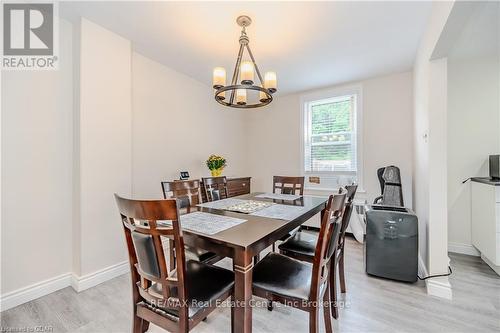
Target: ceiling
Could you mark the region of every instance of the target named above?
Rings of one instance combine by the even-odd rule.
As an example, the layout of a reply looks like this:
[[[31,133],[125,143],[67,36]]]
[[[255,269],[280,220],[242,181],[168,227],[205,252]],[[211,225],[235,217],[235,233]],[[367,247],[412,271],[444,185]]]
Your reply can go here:
[[[279,93],[284,94],[412,69],[419,40],[424,30],[430,12],[431,2],[217,2],[61,2],[60,7],[61,16],[71,20],[82,16],[132,41],[134,50],[210,86],[213,67],[224,66],[230,78],[237,54],[240,29],[235,22],[236,17],[243,14],[251,16],[253,23],[247,30],[251,48],[261,72],[272,70],[277,72]]]

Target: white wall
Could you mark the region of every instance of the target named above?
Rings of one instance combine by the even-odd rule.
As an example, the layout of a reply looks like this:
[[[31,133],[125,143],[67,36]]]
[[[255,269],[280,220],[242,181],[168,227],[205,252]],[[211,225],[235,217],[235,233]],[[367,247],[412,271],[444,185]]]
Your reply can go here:
[[[500,95],[499,20],[499,2],[482,3],[474,12],[468,20],[468,24],[464,26],[448,57],[448,192],[449,250],[463,252],[471,254],[476,253],[471,245],[471,210],[470,183],[462,184],[463,180],[473,176],[488,176],[488,154],[500,154]]]
[[[80,268],[74,273],[79,276],[83,276],[127,260],[122,229],[113,196],[113,192],[125,196],[131,196],[131,167],[132,155],[131,130],[132,122],[131,99],[131,42],[89,21],[82,18],[80,36],[80,81],[79,110],[76,110],[78,119],[79,144],[73,156],[78,160],[79,172],[74,174],[78,189],[80,236]]]
[[[75,29],[75,68],[71,63],[71,26],[61,20],[61,70],[57,72],[4,72],[2,80],[2,181],[2,294],[62,274],[74,273],[77,281],[126,260],[126,249],[112,193],[116,192],[128,196],[157,198],[161,196],[160,180],[176,179],[180,170],[189,170],[193,178],[209,174],[203,162],[210,153],[227,156],[229,164],[225,174],[229,176],[253,176],[253,190],[270,190],[272,174],[300,174],[300,94],[280,96],[269,107],[258,110],[237,110],[221,107],[214,101],[211,87],[187,77],[132,51],[129,41],[84,19]],[[410,207],[413,202],[421,220],[422,252],[431,254],[425,241],[431,220],[429,216],[429,144],[422,136],[429,131],[429,56],[451,5],[439,5],[419,52],[414,79],[410,72],[369,79],[356,83],[363,87],[364,195],[370,202],[380,191],[375,172],[378,167],[393,164],[401,167],[405,200]],[[415,171],[412,165],[412,78],[415,85]],[[25,98],[25,90],[33,94],[30,99]],[[415,186],[415,194],[412,198],[412,182]],[[440,249],[436,259],[443,259]],[[18,261],[33,256],[34,260]],[[52,210],[53,202],[60,204]]]
[[[411,207],[412,197],[412,74],[408,72],[370,79],[351,84],[362,86],[363,96],[363,157],[364,187],[366,194],[361,193],[356,197],[365,198],[371,201],[380,194],[380,188],[376,174],[377,168],[393,164],[401,167],[404,195],[406,204]],[[300,93],[284,96],[278,96],[274,102],[267,107],[260,110],[249,111],[247,124],[249,131],[247,144],[248,158],[248,164],[251,168],[252,184],[254,191],[267,191],[271,190],[273,175],[300,175],[301,152],[300,131],[301,112]]]
[[[59,71],[2,71],[2,196],[2,255],[1,259],[2,283],[1,287],[2,301],[14,290],[67,273],[71,264],[71,228],[72,206],[72,176],[71,172],[72,158],[72,29],[70,23],[60,20],[60,55]]]
[[[446,61],[439,60],[431,61],[431,56],[434,50],[455,2],[434,2],[427,28],[420,43],[417,53],[414,68],[414,171],[413,181],[414,189],[413,204],[419,219],[419,250],[422,261],[421,273],[440,274],[446,273],[448,264],[447,249],[446,166]],[[430,289],[428,283],[428,292],[442,297],[451,297],[451,291],[447,278],[434,279],[441,284]]]
[[[223,171],[226,176],[247,176],[249,171],[246,167],[247,155],[243,148],[246,140],[246,125],[243,118],[244,114],[249,111],[232,109],[221,106],[214,100],[211,87],[134,52],[132,56],[133,100],[133,191],[134,197],[153,198],[162,198],[160,182],[178,179],[180,171],[188,170],[192,179],[210,175],[204,162],[211,153],[222,155],[228,159],[228,167]]]
[[[123,272],[128,268],[122,230],[113,196],[115,192],[128,197],[132,196],[132,180],[136,197],[161,197],[160,181],[176,179],[180,170],[189,170],[193,178],[209,175],[204,162],[210,153],[227,156],[229,165],[224,174],[230,176],[249,175],[244,152],[246,133],[243,111],[224,108],[215,103],[210,87],[133,52],[129,41],[83,18],[72,25],[61,19],[61,63],[59,71],[35,72],[4,72],[2,79],[2,207],[2,261],[1,298],[2,310],[72,284],[79,291]],[[135,103],[132,115],[132,98]]]

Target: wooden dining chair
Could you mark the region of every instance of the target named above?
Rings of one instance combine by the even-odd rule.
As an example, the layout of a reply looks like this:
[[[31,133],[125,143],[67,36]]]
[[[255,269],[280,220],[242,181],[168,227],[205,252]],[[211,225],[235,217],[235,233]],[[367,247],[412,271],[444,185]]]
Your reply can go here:
[[[285,194],[298,195],[303,195],[304,185],[304,177],[279,176],[273,176],[273,193]],[[283,241],[287,239],[292,236],[295,231],[292,232],[282,237],[280,240]],[[274,242],[272,245],[272,250],[274,253],[276,249],[276,245]]]
[[[337,267],[340,281],[340,288],[342,293],[346,292],[344,261],[345,235],[350,219],[353,208],[353,200],[357,190],[357,185],[349,185],[345,187],[347,199],[342,217],[339,239],[337,243],[337,249],[332,259],[330,276],[331,282],[330,290],[332,302],[334,305],[332,312],[334,318],[338,318],[339,313],[337,303]],[[296,233],[290,238],[278,246],[279,252],[287,256],[303,261],[310,262],[314,262],[315,249],[319,235],[313,231],[309,230],[304,230]]]
[[[208,202],[216,201],[221,199],[228,198],[227,180],[225,176],[220,177],[210,177],[202,178],[203,188],[206,197]]]
[[[184,209],[186,213],[190,213],[193,208],[196,210],[196,205],[201,204],[200,191],[200,180],[175,180],[177,181],[165,182],[161,182],[162,189],[164,198],[177,198],[180,202],[181,214]]]
[[[278,176],[273,176],[273,193],[303,195],[304,187],[304,177],[300,177]]]
[[[141,333],[147,331],[151,322],[171,332],[187,332],[193,328],[211,312],[215,309],[216,305],[233,295],[234,273],[228,270],[192,260],[185,260],[183,235],[179,221],[178,205],[175,199],[145,201],[126,199],[114,194],[120,214],[128,251],[131,275],[133,302],[133,333]],[[174,240],[176,256],[176,268],[172,270],[168,269],[162,246],[161,237],[166,237]],[[163,221],[170,221],[169,225]]]
[[[337,250],[337,244],[341,226],[340,222],[346,196],[345,190],[340,189],[339,193],[330,196],[322,218],[321,225],[312,265],[308,263],[277,253],[271,252],[255,265],[253,272],[253,294],[266,299],[271,302],[276,301],[299,309],[309,313],[309,332],[318,332],[319,306],[323,307],[326,332],[332,332],[330,307],[329,276],[330,267],[329,263]]]
[[[189,213],[193,210],[196,211],[197,209],[196,205],[201,204],[200,193],[200,180],[177,180],[179,181],[165,182],[161,182],[164,199],[174,198],[179,201],[180,213]],[[192,259],[209,264],[215,263],[223,259],[223,257],[203,249],[186,246],[186,256],[188,259]],[[175,260],[173,251],[169,251],[170,259],[170,265],[171,269],[175,268]],[[170,248],[174,248],[173,240],[169,239],[168,242]]]

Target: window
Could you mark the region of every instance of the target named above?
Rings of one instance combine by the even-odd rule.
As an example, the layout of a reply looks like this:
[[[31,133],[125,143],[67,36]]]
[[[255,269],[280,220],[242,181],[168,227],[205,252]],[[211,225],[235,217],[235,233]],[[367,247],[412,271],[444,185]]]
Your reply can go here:
[[[306,178],[306,184],[310,188],[320,188],[329,189],[355,182],[359,184],[360,166],[359,150],[358,142],[360,142],[358,130],[360,126],[359,119],[359,107],[358,102],[359,90],[352,89],[336,92],[332,91],[303,97],[303,150],[302,169]],[[309,177],[319,177],[320,184],[317,183],[318,178],[311,182]]]

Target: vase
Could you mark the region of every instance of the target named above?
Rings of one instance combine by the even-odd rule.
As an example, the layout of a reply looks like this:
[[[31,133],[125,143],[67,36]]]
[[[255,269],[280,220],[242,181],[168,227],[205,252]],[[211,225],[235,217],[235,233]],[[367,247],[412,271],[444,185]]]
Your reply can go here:
[[[222,168],[218,168],[220,169],[214,169],[210,170],[211,172],[212,177],[216,177],[221,176],[222,172]]]

